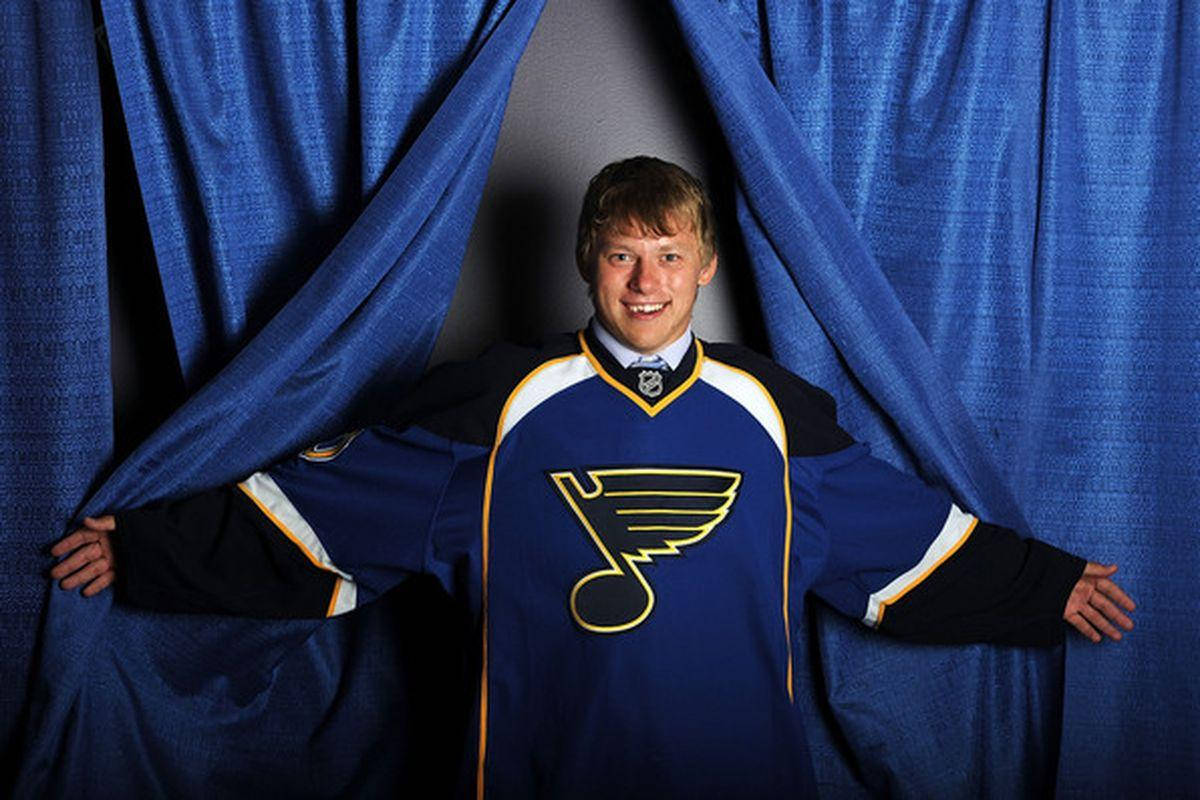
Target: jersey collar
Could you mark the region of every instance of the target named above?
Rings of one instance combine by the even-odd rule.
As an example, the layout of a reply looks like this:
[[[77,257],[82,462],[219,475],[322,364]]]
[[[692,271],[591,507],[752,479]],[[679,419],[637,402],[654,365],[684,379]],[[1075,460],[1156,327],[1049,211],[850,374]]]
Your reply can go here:
[[[646,368],[632,367],[624,368],[597,338],[594,329],[590,327],[577,333],[581,349],[599,376],[607,383],[629,399],[651,417],[655,416],[686,391],[699,377],[703,359],[703,351],[700,341],[693,337],[685,340],[688,345],[675,369],[662,373],[662,392],[651,399],[639,391],[639,381]]]

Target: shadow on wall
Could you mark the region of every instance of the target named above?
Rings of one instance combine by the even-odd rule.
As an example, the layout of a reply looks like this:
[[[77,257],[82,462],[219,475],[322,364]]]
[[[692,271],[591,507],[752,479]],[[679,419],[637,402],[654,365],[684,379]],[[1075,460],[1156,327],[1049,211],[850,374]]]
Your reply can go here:
[[[603,4],[574,0],[549,0],[517,70],[491,170],[451,307],[430,363],[472,358],[497,339],[531,344],[546,334],[577,329],[592,313],[586,289],[576,270],[573,253],[579,207],[588,179],[606,163],[642,153],[678,162],[706,182],[716,204],[722,265],[697,307],[696,330],[703,338],[737,341],[763,351],[767,342],[751,273],[748,268],[732,202],[735,179],[721,132],[670,11],[665,5],[622,0]]]
[[[547,312],[560,304],[559,298],[566,289],[582,293],[583,287],[572,267],[573,263],[565,263],[552,237],[545,236],[547,221],[554,218],[555,201],[546,187],[507,184],[497,192],[490,207],[482,211],[479,223],[488,248],[494,257],[494,279],[490,301],[498,310],[499,336],[505,340],[526,343],[535,342],[545,331]]]

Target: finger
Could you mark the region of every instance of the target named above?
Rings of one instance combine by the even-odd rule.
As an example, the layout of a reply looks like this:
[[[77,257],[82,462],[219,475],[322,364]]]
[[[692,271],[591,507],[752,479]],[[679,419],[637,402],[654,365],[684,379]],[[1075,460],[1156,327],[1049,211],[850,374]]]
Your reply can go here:
[[[115,530],[116,526],[115,517],[112,515],[103,515],[99,517],[85,517],[84,521],[87,526],[95,530],[111,531]]]
[[[1090,606],[1085,606],[1080,612],[1092,626],[1110,638],[1117,641],[1121,640],[1122,634],[1097,610]]]
[[[1092,641],[1097,643],[1101,641],[1101,636],[1078,612],[1067,618],[1067,621],[1083,635]]]
[[[112,569],[108,569],[103,573],[92,581],[82,590],[81,594],[86,597],[90,597],[102,591],[113,583],[115,577],[115,573]]]
[[[1104,565],[1094,562],[1088,562],[1083,573],[1083,577],[1106,577],[1110,576],[1116,572],[1118,568],[1116,564]]]
[[[1126,630],[1131,630],[1134,626],[1133,621],[1104,596],[1097,593],[1090,598],[1091,605],[1098,609],[1107,619],[1116,623]]]
[[[1096,587],[1099,591],[1119,604],[1127,610],[1132,611],[1136,609],[1136,605],[1132,599],[1114,582],[1110,580],[1104,579],[1096,582]]]
[[[89,582],[109,569],[108,563],[102,559],[91,563],[61,581],[60,586],[65,590],[70,590]]]
[[[50,552],[52,556],[59,556],[71,551],[89,542],[94,542],[99,538],[99,534],[85,529],[79,529],[63,538],[53,546]]]
[[[49,573],[52,578],[59,579],[74,572],[92,562],[102,557],[102,551],[98,543],[92,542],[77,550],[71,555],[53,567]]]

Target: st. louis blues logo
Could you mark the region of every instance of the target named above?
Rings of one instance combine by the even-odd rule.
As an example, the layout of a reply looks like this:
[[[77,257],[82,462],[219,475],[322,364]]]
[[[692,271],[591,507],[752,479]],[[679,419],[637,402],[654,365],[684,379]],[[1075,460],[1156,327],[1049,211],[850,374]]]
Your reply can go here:
[[[583,576],[572,588],[569,601],[572,616],[583,629],[598,633],[618,633],[638,626],[650,615],[655,605],[655,592],[638,565],[652,562],[654,556],[679,556],[680,548],[697,544],[725,519],[734,501],[742,476],[737,472],[722,469],[656,468],[589,469],[586,474],[592,488],[584,489],[573,471],[552,472],[549,477],[609,566]]]

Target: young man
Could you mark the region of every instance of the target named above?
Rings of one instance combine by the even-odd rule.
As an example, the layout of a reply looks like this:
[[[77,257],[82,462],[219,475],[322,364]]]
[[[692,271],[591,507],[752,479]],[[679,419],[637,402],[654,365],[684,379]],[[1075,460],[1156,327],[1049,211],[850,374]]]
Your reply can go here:
[[[689,329],[696,295],[718,268],[711,206],[698,181],[675,165],[643,156],[607,166],[589,184],[580,219],[576,261],[592,295],[596,316],[585,330],[532,348],[496,347],[472,364],[433,370],[386,424],[358,431],[228,486],[193,497],[93,520],[57,544],[53,577],[90,595],[115,582],[124,600],[156,609],[268,616],[325,616],[353,610],[416,571],[430,573],[474,610],[479,630],[477,736],[464,761],[464,784],[479,796],[807,796],[815,790],[794,695],[793,644],[808,592],[886,634],[918,641],[1047,644],[1061,640],[1065,620],[1093,640],[1120,638],[1134,604],[1109,578],[1113,571],[984,522],[955,506],[947,495],[874,459],[837,426],[831,397],[743,347],[699,342]]]

